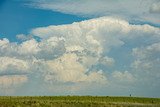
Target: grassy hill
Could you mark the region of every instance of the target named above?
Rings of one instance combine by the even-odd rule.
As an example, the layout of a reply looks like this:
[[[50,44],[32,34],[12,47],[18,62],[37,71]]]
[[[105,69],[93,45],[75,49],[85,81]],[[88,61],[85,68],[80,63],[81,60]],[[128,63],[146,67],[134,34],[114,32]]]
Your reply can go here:
[[[21,97],[17,97],[1,96],[0,99],[0,107],[160,107],[160,98],[147,98],[129,97],[112,97],[108,96],[104,97],[96,96],[41,96],[31,97],[27,96]]]

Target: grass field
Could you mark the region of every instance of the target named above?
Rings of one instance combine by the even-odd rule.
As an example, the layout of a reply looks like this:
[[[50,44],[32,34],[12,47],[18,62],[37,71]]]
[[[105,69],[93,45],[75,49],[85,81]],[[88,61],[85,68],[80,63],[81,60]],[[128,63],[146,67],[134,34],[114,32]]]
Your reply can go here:
[[[128,97],[111,97],[107,96],[105,97],[87,96],[47,96],[31,97],[27,96],[21,97],[17,97],[1,96],[0,99],[0,107],[160,107],[160,98],[146,98]]]

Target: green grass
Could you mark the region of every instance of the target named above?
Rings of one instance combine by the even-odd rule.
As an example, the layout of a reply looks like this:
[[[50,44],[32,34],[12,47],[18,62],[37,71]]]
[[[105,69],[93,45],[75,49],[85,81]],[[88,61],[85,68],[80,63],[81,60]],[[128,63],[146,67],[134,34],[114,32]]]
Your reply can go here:
[[[21,97],[15,97],[4,96],[0,97],[0,107],[160,107],[160,98],[147,98],[129,97],[107,97],[109,96],[104,97],[88,96],[45,96],[31,97],[27,96]]]

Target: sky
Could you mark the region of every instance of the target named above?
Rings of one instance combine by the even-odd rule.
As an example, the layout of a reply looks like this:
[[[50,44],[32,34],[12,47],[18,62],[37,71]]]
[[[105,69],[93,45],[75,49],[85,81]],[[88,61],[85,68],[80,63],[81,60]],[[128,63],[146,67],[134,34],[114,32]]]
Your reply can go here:
[[[129,95],[141,97],[160,97],[159,88],[160,90],[160,18],[160,0],[103,0],[23,0],[1,0],[0,3],[0,95],[48,95],[88,95],[111,96],[129,96]]]

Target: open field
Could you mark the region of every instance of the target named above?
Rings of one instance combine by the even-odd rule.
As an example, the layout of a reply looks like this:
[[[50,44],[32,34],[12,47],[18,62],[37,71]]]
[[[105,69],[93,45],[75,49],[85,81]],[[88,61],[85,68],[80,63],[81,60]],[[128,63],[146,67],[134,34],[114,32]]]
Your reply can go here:
[[[21,97],[9,97],[1,96],[0,99],[0,107],[160,107],[160,98],[147,98],[129,97],[111,97],[107,96],[105,97],[87,96],[47,96],[31,97],[27,96]]]

